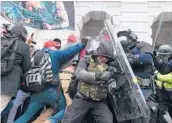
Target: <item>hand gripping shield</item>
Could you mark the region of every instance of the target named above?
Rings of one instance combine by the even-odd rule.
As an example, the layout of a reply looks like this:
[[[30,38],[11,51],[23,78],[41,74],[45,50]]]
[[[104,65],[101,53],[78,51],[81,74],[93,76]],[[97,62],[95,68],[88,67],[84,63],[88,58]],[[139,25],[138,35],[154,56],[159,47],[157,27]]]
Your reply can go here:
[[[113,87],[112,85],[116,85],[114,84],[109,84],[110,88],[112,88],[108,90],[112,90],[114,91],[109,91],[109,99],[111,104],[113,108],[113,112],[115,112],[116,117],[118,121],[119,122],[127,120],[135,119],[141,117],[145,117],[149,116],[150,113],[144,97],[140,88],[137,82],[137,80],[129,63],[127,58],[121,45],[120,40],[124,40],[124,37],[121,37],[117,38],[117,33],[122,30],[120,30],[116,27],[115,29],[109,20],[105,20],[105,26],[110,36],[110,40],[113,45],[114,53],[114,59],[117,59],[118,63],[120,68],[121,74],[118,75],[116,82],[117,83],[116,86]],[[114,88],[116,89],[111,89]]]

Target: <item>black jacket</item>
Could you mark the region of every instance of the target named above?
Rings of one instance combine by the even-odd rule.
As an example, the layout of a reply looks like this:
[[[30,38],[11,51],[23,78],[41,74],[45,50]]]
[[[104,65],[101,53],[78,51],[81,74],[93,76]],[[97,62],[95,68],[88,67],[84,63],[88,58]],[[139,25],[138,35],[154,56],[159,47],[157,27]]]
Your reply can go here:
[[[30,50],[29,45],[24,42],[23,40],[19,39],[18,40],[18,44],[16,58],[15,64],[13,70],[5,76],[4,75],[1,79],[1,94],[3,94],[11,96],[15,94],[18,88],[19,83],[21,80],[21,78],[26,71],[29,70],[30,66]]]

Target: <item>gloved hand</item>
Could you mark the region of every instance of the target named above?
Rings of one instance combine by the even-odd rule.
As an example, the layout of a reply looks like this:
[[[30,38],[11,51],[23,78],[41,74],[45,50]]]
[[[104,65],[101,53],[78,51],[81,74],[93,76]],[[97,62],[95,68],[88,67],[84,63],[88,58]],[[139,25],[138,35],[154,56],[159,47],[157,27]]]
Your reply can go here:
[[[84,45],[85,46],[86,46],[89,40],[89,38],[85,37],[84,36],[81,40],[81,41]]]
[[[135,55],[128,53],[126,53],[126,55],[130,64],[132,65],[137,64],[139,64],[139,55]]]
[[[164,63],[163,59],[159,56],[158,55],[155,59],[155,65],[157,65],[157,66]]]
[[[103,73],[100,78],[101,81],[109,81],[112,76],[112,73],[108,71],[107,71],[103,72]]]
[[[95,77],[96,81],[100,81],[100,77],[102,76],[102,72],[100,71],[96,71],[95,73]]]
[[[117,60],[115,60],[113,61],[108,63],[108,64],[110,67],[114,67],[119,66],[119,64]]]

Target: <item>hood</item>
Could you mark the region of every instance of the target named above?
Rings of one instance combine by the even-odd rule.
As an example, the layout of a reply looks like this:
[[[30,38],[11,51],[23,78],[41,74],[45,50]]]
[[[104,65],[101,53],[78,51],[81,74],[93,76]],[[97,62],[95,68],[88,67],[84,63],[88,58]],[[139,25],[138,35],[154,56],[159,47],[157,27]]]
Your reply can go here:
[[[23,40],[25,40],[25,39],[27,35],[27,31],[25,27],[21,25],[16,25],[18,26],[13,26],[10,32],[11,32],[11,34],[16,36]]]

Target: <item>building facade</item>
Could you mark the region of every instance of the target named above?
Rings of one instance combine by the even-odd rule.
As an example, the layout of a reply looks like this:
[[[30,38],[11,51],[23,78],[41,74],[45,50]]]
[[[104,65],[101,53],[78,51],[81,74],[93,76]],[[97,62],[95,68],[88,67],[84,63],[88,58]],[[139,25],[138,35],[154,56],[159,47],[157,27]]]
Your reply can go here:
[[[85,23],[88,26],[84,29],[84,35],[89,29],[93,29],[92,26],[96,24],[97,23],[91,24],[93,23],[87,24],[86,23],[87,23],[91,20],[107,19],[107,18],[111,20],[114,26],[118,24],[122,24],[136,32],[138,36],[139,40],[145,41],[151,44],[152,44],[151,33],[152,35],[151,29],[151,25],[155,17],[162,12],[171,11],[172,11],[172,2],[158,1],[136,2],[131,2],[111,1],[90,1],[86,2],[82,1],[78,1],[74,3],[75,8],[75,32],[79,35],[81,35]],[[66,42],[66,40],[69,34],[74,31],[68,30],[48,30],[50,31],[44,30],[38,30],[30,28],[28,28],[30,35],[33,31],[35,33],[34,38],[34,40],[38,42],[37,45],[38,48],[42,47],[42,44],[47,40],[52,39],[57,37],[61,39],[62,39],[64,45]],[[1,16],[1,23],[5,21]],[[101,11],[101,13],[97,13],[97,11]],[[99,27],[94,27],[97,28]]]

